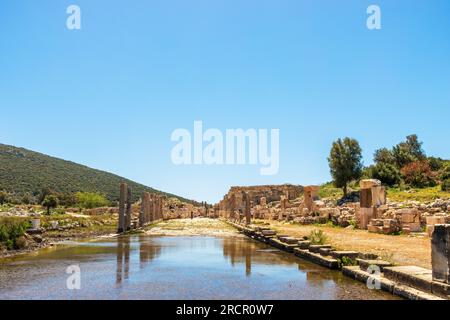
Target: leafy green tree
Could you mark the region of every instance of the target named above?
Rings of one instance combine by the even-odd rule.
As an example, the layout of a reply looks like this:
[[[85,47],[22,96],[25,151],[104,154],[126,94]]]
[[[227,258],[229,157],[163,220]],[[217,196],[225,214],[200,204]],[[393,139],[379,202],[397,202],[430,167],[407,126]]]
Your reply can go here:
[[[376,150],[374,154],[374,162],[377,163],[395,164],[396,162],[396,160],[392,151],[386,148],[383,148]]]
[[[48,195],[51,195],[55,193],[49,188],[47,187],[44,188],[40,191],[38,199],[38,203],[42,203]]]
[[[401,174],[397,167],[393,164],[384,162],[380,162],[373,166],[373,167],[371,171],[372,175],[372,177],[371,178],[380,180],[383,184],[385,184],[389,186],[394,186],[400,184],[400,183],[402,179]]]
[[[357,180],[361,177],[363,168],[362,159],[362,151],[357,140],[347,137],[343,139],[339,139],[333,143],[328,160],[331,174],[333,178],[333,182],[336,187],[343,189],[344,196],[346,196],[348,183],[353,180]]]
[[[430,166],[431,170],[436,171],[438,171],[444,168],[445,164],[445,162],[442,158],[436,157],[428,157],[428,162]]]
[[[43,205],[47,210],[47,215],[51,214],[50,213],[50,209],[55,208],[58,206],[58,199],[56,196],[52,195],[47,195],[42,203],[42,207]]]
[[[77,192],[76,195],[78,205],[83,208],[88,209],[107,206],[110,202],[102,195],[97,193],[85,192]]]
[[[417,135],[414,134],[406,137],[406,141],[400,143],[394,147],[392,152],[396,162],[398,168],[400,169],[413,162],[424,160],[426,158],[426,154],[422,148],[423,143],[419,141]]]

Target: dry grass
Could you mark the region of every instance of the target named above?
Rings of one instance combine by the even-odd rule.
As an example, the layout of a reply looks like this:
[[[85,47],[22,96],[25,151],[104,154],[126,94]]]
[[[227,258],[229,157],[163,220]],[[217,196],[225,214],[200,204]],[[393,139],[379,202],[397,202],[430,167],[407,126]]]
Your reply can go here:
[[[329,243],[339,250],[348,250],[376,254],[382,257],[387,257],[396,264],[401,265],[414,265],[431,269],[431,243],[429,237],[423,237],[407,236],[403,235],[397,236],[374,234],[364,230],[354,230],[324,226],[319,226],[313,225],[309,226],[305,226],[286,224],[270,221],[271,227],[280,233],[297,237],[308,236],[313,230],[318,229],[322,230],[325,234]]]

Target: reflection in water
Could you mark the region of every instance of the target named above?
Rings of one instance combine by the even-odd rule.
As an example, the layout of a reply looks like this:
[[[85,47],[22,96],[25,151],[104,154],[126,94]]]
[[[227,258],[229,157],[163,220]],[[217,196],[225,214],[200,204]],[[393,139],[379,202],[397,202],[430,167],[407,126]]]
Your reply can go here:
[[[65,246],[50,250],[44,250],[35,255],[26,255],[5,261],[0,266],[0,299],[164,299],[169,300],[212,299],[262,300],[271,299],[293,300],[310,299],[393,299],[390,295],[374,291],[368,291],[364,284],[346,278],[339,272],[331,271],[272,248],[267,245],[244,238],[180,237],[154,237],[142,235],[138,236],[125,236],[93,242],[85,242],[70,246]],[[79,264],[82,271],[82,290],[68,292],[66,285],[67,275],[65,271],[68,265]]]
[[[130,266],[130,252],[132,249],[130,243],[131,238],[128,236],[121,236],[117,238],[117,253],[116,276],[116,284],[121,284],[123,279],[126,280],[129,278]],[[139,253],[140,269],[144,269],[149,262],[159,256],[161,252],[161,247],[156,245],[151,242],[151,238],[141,235],[137,238],[139,243]]]

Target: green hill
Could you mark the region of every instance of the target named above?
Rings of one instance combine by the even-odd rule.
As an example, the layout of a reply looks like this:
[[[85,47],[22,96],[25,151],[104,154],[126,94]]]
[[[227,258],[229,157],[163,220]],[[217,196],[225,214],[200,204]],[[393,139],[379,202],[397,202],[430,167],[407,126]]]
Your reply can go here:
[[[169,197],[175,197],[183,201],[191,202],[191,201],[174,195],[162,192],[108,172],[94,169],[72,162],[60,159],[22,148],[0,144],[0,190],[6,191],[18,197],[28,194],[32,196],[37,196],[46,188],[58,193],[95,192],[103,194],[111,201],[116,201],[119,197],[119,183],[123,181],[132,187],[134,200],[137,200],[144,191],[157,193],[166,195]]]

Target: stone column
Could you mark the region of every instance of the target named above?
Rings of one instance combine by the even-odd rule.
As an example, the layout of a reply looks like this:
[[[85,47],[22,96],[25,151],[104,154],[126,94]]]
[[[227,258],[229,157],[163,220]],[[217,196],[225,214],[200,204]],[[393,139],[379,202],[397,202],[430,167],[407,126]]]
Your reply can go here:
[[[158,195],[154,195],[154,221],[159,220],[159,197]]]
[[[450,285],[450,224],[443,225],[436,225],[434,229],[432,240],[432,262],[433,280],[436,281],[445,283]]]
[[[320,187],[318,186],[307,186],[305,187],[304,188],[304,200],[305,206],[310,212],[311,213],[313,209],[314,200],[315,201],[320,199],[318,194],[319,192]]]
[[[128,186],[127,189],[127,196],[126,207],[125,226],[125,230],[131,230],[132,209],[132,190],[130,186]]]
[[[146,192],[144,192],[141,197],[141,206],[139,214],[139,227],[143,228],[145,224],[146,204]]]
[[[245,211],[246,225],[250,225],[251,223],[251,207],[250,198],[248,194],[244,193]]]
[[[121,183],[120,185],[120,189],[119,208],[119,212],[118,233],[121,233],[125,231],[125,212],[126,208],[125,208],[127,196],[127,184],[125,183]]]
[[[358,227],[361,229],[367,229],[368,225],[373,218],[374,220],[377,216],[377,208],[382,205],[386,204],[386,191],[379,180],[372,179],[360,180],[360,208],[358,216]]]

